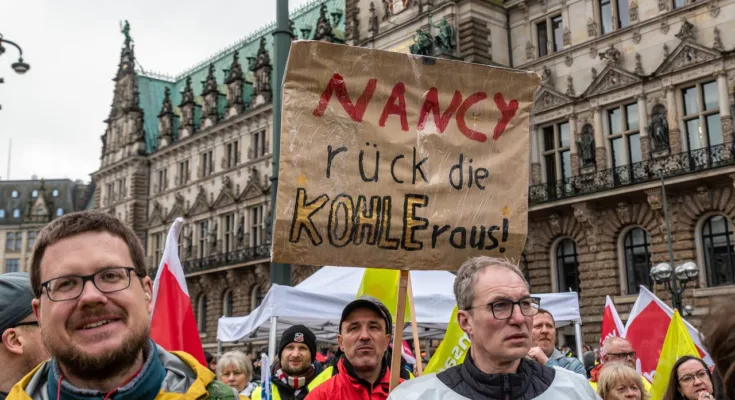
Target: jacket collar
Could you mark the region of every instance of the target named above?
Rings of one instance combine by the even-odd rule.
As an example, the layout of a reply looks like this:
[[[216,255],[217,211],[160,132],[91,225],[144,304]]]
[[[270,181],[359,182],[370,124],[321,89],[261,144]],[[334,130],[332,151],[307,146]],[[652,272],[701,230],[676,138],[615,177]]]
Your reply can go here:
[[[378,381],[374,383],[370,383],[364,379],[359,377],[351,364],[346,357],[342,357],[338,365],[339,373],[344,375],[354,384],[358,384],[366,388],[370,394],[375,389],[379,387],[385,386],[385,391],[387,394],[390,381],[390,372],[384,356],[381,363],[381,369]]]
[[[468,352],[465,360],[459,368],[459,372],[464,382],[470,386],[474,392],[481,394],[483,397],[494,398],[502,398],[503,393],[511,394],[510,398],[516,398],[516,395],[520,396],[527,391],[531,384],[530,379],[533,374],[533,369],[536,365],[525,358],[521,358],[519,366],[516,373],[506,374],[487,374],[479,370],[472,358],[471,352]]]
[[[549,357],[549,359],[553,360],[557,360],[563,358],[565,358],[564,354],[559,350],[555,348],[554,349]]]
[[[591,370],[590,371],[590,381],[593,382],[597,382],[599,378],[600,372],[604,364],[600,363]]]

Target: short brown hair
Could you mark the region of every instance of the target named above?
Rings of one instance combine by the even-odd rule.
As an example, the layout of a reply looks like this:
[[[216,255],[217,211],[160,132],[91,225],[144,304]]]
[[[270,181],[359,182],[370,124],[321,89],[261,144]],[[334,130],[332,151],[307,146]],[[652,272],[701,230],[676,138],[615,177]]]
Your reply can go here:
[[[633,368],[621,362],[611,362],[603,365],[598,381],[598,393],[603,399],[621,382],[635,382],[641,392],[642,398],[644,400],[648,400],[650,395],[645,389],[643,385],[642,378]]]
[[[555,328],[555,320],[552,314],[547,310],[542,308],[538,308],[538,313],[535,315],[544,314],[549,315],[549,316],[552,320],[552,322]]]
[[[31,287],[36,298],[41,297],[40,265],[46,249],[53,244],[63,239],[76,235],[88,232],[106,232],[123,240],[127,244],[136,274],[140,277],[146,276],[145,256],[142,244],[134,232],[121,221],[106,213],[98,211],[81,211],[67,214],[50,222],[39,233],[32,254],[30,274]]]

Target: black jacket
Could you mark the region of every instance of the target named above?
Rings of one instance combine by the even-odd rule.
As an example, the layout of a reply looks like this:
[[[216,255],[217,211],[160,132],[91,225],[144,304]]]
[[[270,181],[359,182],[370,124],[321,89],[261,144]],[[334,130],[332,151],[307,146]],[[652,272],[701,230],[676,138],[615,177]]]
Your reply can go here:
[[[480,371],[475,365],[470,352],[468,352],[465,361],[460,365],[440,373],[436,376],[441,382],[459,395],[472,399],[528,400],[539,396],[549,388],[554,380],[556,372],[553,368],[545,367],[535,362],[522,357],[517,373],[511,374],[486,374]]]

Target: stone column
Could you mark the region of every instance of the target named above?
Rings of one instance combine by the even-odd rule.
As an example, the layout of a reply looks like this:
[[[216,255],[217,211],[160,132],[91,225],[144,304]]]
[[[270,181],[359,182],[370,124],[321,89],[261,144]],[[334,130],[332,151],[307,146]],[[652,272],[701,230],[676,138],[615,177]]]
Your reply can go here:
[[[531,145],[531,184],[536,185],[541,184],[541,167],[540,163],[539,142],[539,128],[532,128],[531,131],[530,143]]]
[[[650,140],[647,128],[649,123],[648,119],[646,101],[645,95],[641,95],[637,96],[638,111],[639,117],[639,126],[641,147],[641,151],[643,160],[647,160],[651,158],[649,149],[651,148],[650,144]]]
[[[594,117],[594,128],[595,130],[594,135],[596,151],[595,152],[595,158],[597,169],[598,171],[603,170],[608,168],[607,161],[606,145],[604,139],[602,117],[602,110],[598,107],[593,107]]]
[[[569,119],[570,142],[570,146],[571,172],[572,176],[580,175],[580,170],[578,154],[577,143],[577,118],[576,114],[572,113]]]
[[[669,140],[671,152],[673,154],[679,153],[683,151],[682,145],[681,134],[679,127],[678,111],[676,102],[675,89],[670,85],[664,88],[666,94],[667,104],[667,113],[669,129]]]
[[[735,138],[733,134],[733,118],[730,111],[730,107],[726,71],[718,71],[717,76],[719,103],[720,113],[722,128],[723,140],[725,143],[734,141]]]

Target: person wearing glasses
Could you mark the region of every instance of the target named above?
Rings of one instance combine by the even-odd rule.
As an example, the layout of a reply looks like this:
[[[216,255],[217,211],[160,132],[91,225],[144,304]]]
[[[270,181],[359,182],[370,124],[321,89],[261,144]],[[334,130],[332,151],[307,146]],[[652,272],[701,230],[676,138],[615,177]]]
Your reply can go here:
[[[50,357],[43,344],[40,331],[31,304],[33,297],[27,272],[14,272],[0,275],[0,334],[2,338],[2,344],[0,348],[0,400],[5,399],[14,384],[35,367]]]
[[[604,341],[601,353],[601,363],[590,371],[590,378],[589,382],[595,391],[598,391],[598,383],[601,370],[606,363],[613,362],[621,362],[636,370],[636,353],[630,343],[625,339],[618,337],[610,337]],[[642,382],[646,392],[650,392],[651,386],[650,382],[644,377],[642,377]]]
[[[683,356],[676,361],[672,369],[667,390],[663,396],[663,400],[714,400],[715,396],[713,386],[712,374],[704,361],[698,357],[690,356]]]
[[[41,335],[52,358],[21,379],[10,391],[8,400],[115,399],[204,399],[213,398],[233,400],[239,398],[234,389],[214,379],[214,373],[184,352],[171,353],[156,345],[149,337],[152,283],[146,272],[143,248],[135,233],[121,221],[106,213],[95,211],[84,211],[68,214],[52,221],[39,232],[32,255],[30,273],[33,313],[40,325]]]
[[[430,374],[402,383],[391,394],[388,400],[434,400],[489,399],[586,400],[598,398],[584,377],[562,368],[544,366],[526,357],[532,345],[531,334],[534,316],[538,313],[541,303],[539,298],[531,296],[530,287],[519,268],[507,260],[482,256],[469,259],[458,269],[454,285],[454,291],[458,307],[457,316],[459,326],[470,338],[471,346],[463,363],[436,374]]]

